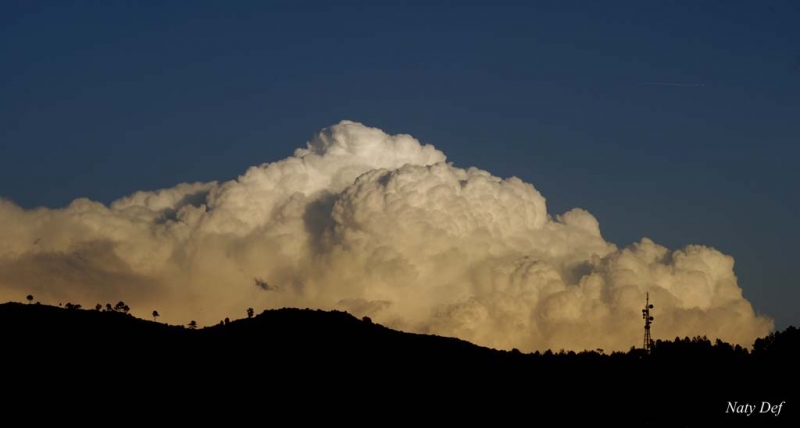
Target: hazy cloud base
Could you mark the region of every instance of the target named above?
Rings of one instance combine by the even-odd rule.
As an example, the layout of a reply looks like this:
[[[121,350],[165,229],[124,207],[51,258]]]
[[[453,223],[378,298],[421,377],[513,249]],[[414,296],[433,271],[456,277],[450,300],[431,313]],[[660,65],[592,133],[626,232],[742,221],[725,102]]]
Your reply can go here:
[[[708,247],[694,245],[672,252],[646,238],[622,250],[602,238],[596,218],[579,208],[554,216],[547,214],[545,199],[533,186],[516,178],[502,179],[476,168],[462,169],[447,163],[445,154],[406,135],[391,135],[355,122],[344,121],[320,132],[288,159],[253,167],[233,182],[181,184],[169,189],[139,192],[106,205],[79,198],[65,208],[25,210],[0,198],[0,299],[20,301],[30,292],[43,303],[75,302],[88,306],[124,300],[138,316],[145,317],[156,308],[164,322],[213,324],[223,318],[244,316],[245,307],[263,309],[290,306],[341,309],[402,330],[455,336],[487,346],[509,349],[626,349],[641,342],[642,322],[640,313],[647,290],[656,304],[654,337],[707,335],[747,346],[773,328],[772,320],[755,315],[749,302],[743,298],[733,270],[733,258]]]

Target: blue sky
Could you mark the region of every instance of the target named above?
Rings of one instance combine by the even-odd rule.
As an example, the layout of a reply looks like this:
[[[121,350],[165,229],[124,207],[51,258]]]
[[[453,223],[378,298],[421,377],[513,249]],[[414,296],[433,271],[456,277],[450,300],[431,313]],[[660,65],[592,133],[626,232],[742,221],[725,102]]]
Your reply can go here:
[[[791,1],[743,2],[380,2],[70,2],[11,1],[0,4],[0,193],[24,207],[61,207],[80,196],[106,203],[137,190],[162,188],[185,182],[233,179],[250,166],[285,158],[321,128],[348,118],[393,133],[407,133],[444,151],[458,167],[476,166],[503,177],[518,176],[545,194],[551,214],[580,206],[597,216],[606,239],[622,246],[646,236],[674,250],[687,244],[706,244],[734,257],[740,285],[758,313],[774,316],[778,328],[800,323],[798,275],[800,144],[800,4]]]

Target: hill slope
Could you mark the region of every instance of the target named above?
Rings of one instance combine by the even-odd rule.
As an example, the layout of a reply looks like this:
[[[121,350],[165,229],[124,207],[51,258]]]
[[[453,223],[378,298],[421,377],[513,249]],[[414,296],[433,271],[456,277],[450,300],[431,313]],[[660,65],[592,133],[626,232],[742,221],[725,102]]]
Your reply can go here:
[[[649,358],[638,352],[603,355],[595,353],[529,354],[488,349],[457,339],[399,332],[341,312],[293,309],[266,311],[252,318],[196,330],[138,319],[122,313],[9,303],[0,305],[0,332],[5,366],[10,368],[3,379],[20,393],[48,395],[47,402],[72,403],[79,398],[69,393],[75,385],[89,385],[89,393],[78,400],[104,408],[115,405],[138,408],[150,397],[208,399],[215,404],[207,409],[255,412],[269,402],[269,407],[315,409],[359,406],[405,416],[431,411],[449,419],[470,419],[472,414],[490,415],[493,420],[558,413],[561,418],[621,422],[648,418],[694,426],[698,420],[720,420],[726,423],[782,423],[797,415],[800,404],[786,404],[779,415],[755,412],[750,417],[725,411],[730,403],[777,404],[796,396],[797,329],[761,344],[781,352],[750,353],[700,340],[659,343]]]

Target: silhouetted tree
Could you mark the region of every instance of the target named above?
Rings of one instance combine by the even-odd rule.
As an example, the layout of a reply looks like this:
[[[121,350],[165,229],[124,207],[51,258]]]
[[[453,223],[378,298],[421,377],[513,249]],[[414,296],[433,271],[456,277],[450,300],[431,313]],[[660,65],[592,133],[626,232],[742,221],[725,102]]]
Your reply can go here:
[[[753,348],[754,353],[759,354],[766,352],[773,344],[776,338],[776,332],[771,332],[770,334],[762,338],[757,338],[754,343]]]
[[[95,307],[96,312],[97,311],[101,311],[102,310],[102,306],[99,302]]]
[[[71,302],[67,302],[65,306],[66,309],[81,309],[82,306],[79,304],[72,304]]]
[[[112,312],[113,310],[112,305],[111,307],[110,303],[107,303],[106,306],[106,311],[108,312]]]
[[[224,320],[224,325],[228,325],[230,322],[229,318],[227,316]]]
[[[793,326],[789,326],[782,332],[773,332],[763,338],[756,339],[753,348],[753,355],[760,359],[769,358],[786,361],[800,357],[800,329]]]
[[[254,311],[252,307],[247,309],[247,314],[248,318],[252,318],[254,314]]]
[[[194,320],[193,320],[188,324],[188,328],[194,330],[197,328],[197,322]]]
[[[119,301],[114,307],[114,311],[119,312],[126,314],[128,314],[128,313],[130,309],[123,301]]]
[[[28,304],[31,304],[33,299],[33,296],[29,294],[26,298],[28,300]]]
[[[152,315],[155,322],[157,318],[158,317],[160,316],[158,312],[155,309],[152,313]]]

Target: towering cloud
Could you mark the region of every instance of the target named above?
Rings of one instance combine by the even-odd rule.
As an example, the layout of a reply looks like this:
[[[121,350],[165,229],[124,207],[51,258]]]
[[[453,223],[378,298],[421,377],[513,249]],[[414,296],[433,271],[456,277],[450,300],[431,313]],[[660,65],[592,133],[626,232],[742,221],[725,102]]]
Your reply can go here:
[[[345,121],[326,129],[288,159],[253,167],[235,181],[187,184],[152,192],[139,192],[106,205],[80,198],[63,209],[24,210],[8,201],[0,200],[0,300],[19,300],[30,292],[45,303],[79,302],[86,306],[123,300],[142,318],[156,308],[169,323],[185,323],[192,318],[206,324],[243,314],[246,307],[261,309],[292,306],[342,309],[400,329],[455,336],[484,345],[508,349],[625,349],[639,344],[642,324],[640,313],[646,291],[657,304],[654,337],[706,335],[746,345],[772,328],[771,320],[756,316],[737,285],[732,258],[705,246],[691,246],[672,252],[646,238],[622,250],[603,239],[597,219],[579,207],[557,216],[548,215],[544,198],[533,186],[516,178],[502,179],[476,168],[462,169],[447,163],[445,154],[406,135],[391,135],[358,123]]]

